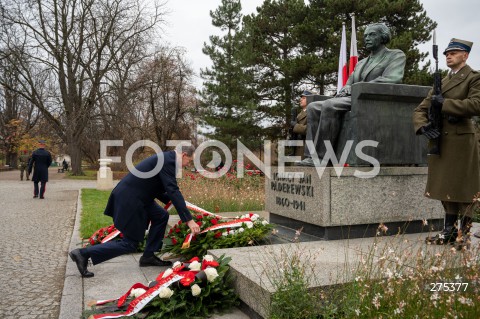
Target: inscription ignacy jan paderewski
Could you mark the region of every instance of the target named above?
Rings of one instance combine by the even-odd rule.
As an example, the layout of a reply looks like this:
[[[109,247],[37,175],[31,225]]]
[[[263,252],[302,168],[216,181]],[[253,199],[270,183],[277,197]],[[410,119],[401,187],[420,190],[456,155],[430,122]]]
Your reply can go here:
[[[306,174],[301,178],[295,177],[295,173],[285,173],[281,174],[277,173],[273,173],[270,183],[271,190],[278,193],[288,194],[293,195],[307,197],[314,197],[314,186],[312,186],[312,179],[311,174]],[[305,210],[306,206],[306,202],[301,200],[295,199],[291,199],[287,197],[283,196],[276,196],[275,202],[278,206],[300,210]]]

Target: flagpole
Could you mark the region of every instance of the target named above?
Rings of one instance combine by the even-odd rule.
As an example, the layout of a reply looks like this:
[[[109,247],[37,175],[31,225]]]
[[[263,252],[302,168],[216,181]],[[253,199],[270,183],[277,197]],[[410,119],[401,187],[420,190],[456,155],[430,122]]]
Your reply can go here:
[[[351,14],[352,20],[352,27],[350,52],[349,65],[349,70],[348,74],[351,75],[353,72],[358,61],[357,41],[356,37],[355,16],[354,12]]]
[[[341,90],[347,81],[347,64],[346,43],[346,39],[345,22],[343,22],[342,25],[342,34],[340,51],[339,56],[338,74],[337,89],[337,94]]]

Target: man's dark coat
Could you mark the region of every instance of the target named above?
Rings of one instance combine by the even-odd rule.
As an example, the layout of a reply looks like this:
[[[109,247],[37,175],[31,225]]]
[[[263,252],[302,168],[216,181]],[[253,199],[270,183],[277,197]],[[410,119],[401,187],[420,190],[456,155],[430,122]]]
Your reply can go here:
[[[33,172],[32,181],[35,182],[48,182],[48,168],[52,162],[52,158],[50,153],[43,148],[39,148],[34,151],[30,160],[28,164],[28,174],[31,174],[33,168]]]
[[[136,166],[136,170],[143,172],[151,172],[156,166],[159,159],[164,161],[161,171],[152,177],[146,178],[137,177],[131,172],[121,180],[111,193],[104,214],[113,217],[115,227],[123,233],[126,237],[140,242],[144,240],[145,232],[149,223],[147,210],[153,205],[157,205],[154,199],[158,199],[165,203],[171,200],[179,215],[182,221],[186,222],[192,219],[191,215],[187,207],[184,199],[177,185],[175,165],[176,161],[176,152],[170,151],[154,155],[144,160]]]

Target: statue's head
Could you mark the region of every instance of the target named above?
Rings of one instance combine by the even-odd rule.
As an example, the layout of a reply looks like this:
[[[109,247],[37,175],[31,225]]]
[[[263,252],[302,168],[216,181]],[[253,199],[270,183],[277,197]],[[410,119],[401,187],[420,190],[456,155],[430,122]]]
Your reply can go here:
[[[366,48],[370,51],[375,51],[381,46],[386,44],[390,42],[391,38],[391,34],[389,28],[383,23],[375,23],[367,26],[364,33],[364,43]]]

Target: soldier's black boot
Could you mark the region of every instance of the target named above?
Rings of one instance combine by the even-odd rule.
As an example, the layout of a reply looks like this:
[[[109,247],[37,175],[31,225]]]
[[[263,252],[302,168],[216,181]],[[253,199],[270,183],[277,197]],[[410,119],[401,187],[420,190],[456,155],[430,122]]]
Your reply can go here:
[[[472,226],[472,222],[473,222],[472,218],[467,216],[464,216],[461,220],[460,230],[454,245],[457,250],[465,250],[470,248],[471,241],[470,236],[470,231]]]
[[[444,229],[438,234],[434,236],[430,236],[425,239],[427,244],[445,245],[446,244],[455,242],[458,234],[458,230],[456,224],[457,219],[457,215],[447,214],[446,213],[445,218]]]

